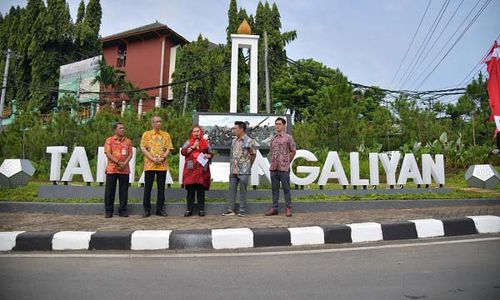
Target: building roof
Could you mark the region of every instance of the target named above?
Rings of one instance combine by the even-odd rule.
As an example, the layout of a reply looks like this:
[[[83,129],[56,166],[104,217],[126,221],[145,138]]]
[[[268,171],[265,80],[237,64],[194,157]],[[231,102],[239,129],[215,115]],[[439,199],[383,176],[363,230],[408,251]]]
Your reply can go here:
[[[173,40],[182,45],[189,43],[189,41],[179,34],[174,31],[166,25],[157,21],[147,25],[132,29],[108,36],[101,38],[103,45],[113,44],[122,40],[138,40],[150,37],[155,37],[159,34],[163,34],[169,37]]]

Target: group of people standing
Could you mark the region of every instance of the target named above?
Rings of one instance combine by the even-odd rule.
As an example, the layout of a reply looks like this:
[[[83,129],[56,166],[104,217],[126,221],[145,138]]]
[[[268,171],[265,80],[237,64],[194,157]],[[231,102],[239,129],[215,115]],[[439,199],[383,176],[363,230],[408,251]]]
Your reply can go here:
[[[156,215],[166,217],[165,202],[165,184],[168,167],[167,159],[173,147],[170,135],[165,131],[161,130],[162,118],[155,115],[152,119],[152,130],[144,132],[139,146],[144,156],[144,168],[145,178],[143,200],[143,217],[149,217],[151,213],[151,191],[156,177],[157,189]],[[198,125],[194,125],[191,129],[189,138],[182,147],[181,153],[185,158],[183,173],[183,184],[187,192],[187,208],[183,216],[188,217],[193,216],[196,199],[198,204],[198,216],[205,216],[205,191],[209,189],[211,181],[210,164],[214,155],[208,141],[204,138],[203,129]],[[114,211],[114,203],[117,181],[119,188],[119,206],[118,215],[122,217],[128,217],[127,207],[128,197],[129,176],[130,172],[128,164],[132,157],[132,142],[126,137],[123,123],[118,122],[113,124],[114,135],[106,139],[104,150],[107,158],[105,194],[105,218],[112,218]],[[256,154],[256,142],[246,134],[246,122],[236,121],[233,128],[234,138],[231,145],[230,154],[230,164],[228,208],[222,216],[246,216],[247,188]],[[290,187],[290,164],[296,154],[296,146],[292,136],[285,132],[286,122],[284,118],[278,117],[275,122],[276,132],[270,142],[271,163],[270,167],[272,190],[272,207],[264,214],[268,216],[277,215],[279,211],[279,196],[280,182],[284,191],[285,201],[285,216],[292,217]],[[236,212],[236,196],[239,185],[240,193],[239,210]]]

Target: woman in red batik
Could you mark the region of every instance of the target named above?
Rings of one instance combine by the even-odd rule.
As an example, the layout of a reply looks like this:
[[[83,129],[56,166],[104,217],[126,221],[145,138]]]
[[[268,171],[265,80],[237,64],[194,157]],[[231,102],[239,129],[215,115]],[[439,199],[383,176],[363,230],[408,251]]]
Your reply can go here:
[[[209,168],[210,162],[213,157],[212,150],[208,142],[203,136],[203,129],[198,125],[194,125],[191,130],[189,140],[185,142],[180,153],[185,157],[185,162],[183,172],[183,183],[187,191],[187,209],[184,215],[186,217],[192,216],[194,208],[195,194],[197,194],[197,199],[199,211],[199,216],[205,216],[204,203],[205,205],[205,190],[209,189],[211,181],[210,166]]]

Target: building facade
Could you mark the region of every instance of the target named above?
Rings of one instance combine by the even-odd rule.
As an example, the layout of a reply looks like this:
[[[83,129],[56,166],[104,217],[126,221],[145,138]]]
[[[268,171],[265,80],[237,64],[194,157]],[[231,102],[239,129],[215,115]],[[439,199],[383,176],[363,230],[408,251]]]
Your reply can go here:
[[[164,24],[157,22],[102,38],[103,47],[103,55],[107,64],[125,72],[125,79],[131,82],[136,86],[140,88],[144,88],[164,85],[170,83],[172,79],[172,75],[175,69],[176,52],[179,46],[189,43],[186,39],[174,31]],[[146,91],[150,99],[143,99],[143,110],[147,111],[151,109],[155,106],[155,101],[167,102],[173,98],[172,90],[169,88],[159,88]],[[120,101],[123,99],[114,99]]]

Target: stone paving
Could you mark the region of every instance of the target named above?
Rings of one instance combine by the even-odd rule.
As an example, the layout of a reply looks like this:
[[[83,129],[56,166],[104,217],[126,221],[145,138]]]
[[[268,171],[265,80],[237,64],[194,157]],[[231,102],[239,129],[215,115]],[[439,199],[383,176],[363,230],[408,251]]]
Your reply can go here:
[[[125,218],[116,216],[106,220],[103,215],[73,215],[30,213],[0,213],[0,231],[56,231],[71,230],[90,231],[137,230],[172,230],[230,228],[239,228],[243,227],[252,228],[296,227],[367,222],[375,222],[386,223],[414,219],[435,218],[439,219],[475,215],[493,215],[500,216],[500,205],[480,205],[478,206],[462,206],[404,209],[377,209],[311,213],[296,213],[289,219],[283,214],[276,216],[267,217],[262,214],[253,214],[242,217],[235,216],[227,217],[216,215],[210,215],[203,217],[194,216],[190,217],[176,216],[161,217],[153,216],[146,218],[136,215]]]

